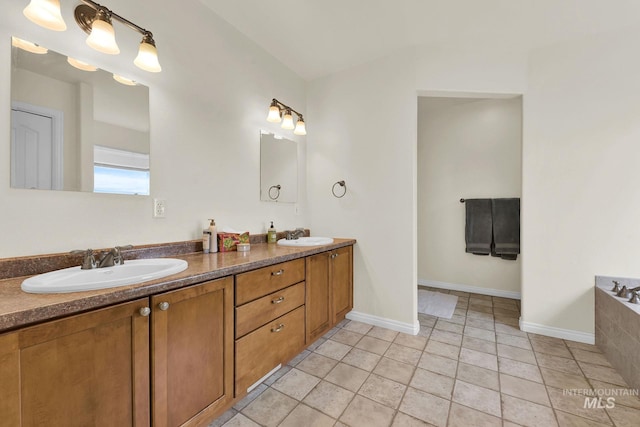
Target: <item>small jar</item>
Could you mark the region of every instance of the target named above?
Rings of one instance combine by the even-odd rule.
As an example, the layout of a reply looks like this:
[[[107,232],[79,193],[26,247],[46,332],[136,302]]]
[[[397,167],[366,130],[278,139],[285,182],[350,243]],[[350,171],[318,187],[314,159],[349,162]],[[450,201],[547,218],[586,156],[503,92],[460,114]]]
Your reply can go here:
[[[250,244],[248,243],[238,243],[237,246],[237,251],[240,252],[249,252],[250,250]]]

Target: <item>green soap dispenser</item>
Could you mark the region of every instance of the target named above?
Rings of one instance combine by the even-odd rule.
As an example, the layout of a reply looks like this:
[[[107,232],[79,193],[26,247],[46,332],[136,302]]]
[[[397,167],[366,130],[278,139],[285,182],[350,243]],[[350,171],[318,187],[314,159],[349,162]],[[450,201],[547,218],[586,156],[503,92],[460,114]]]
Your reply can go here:
[[[271,221],[271,224],[269,229],[268,230],[268,243],[276,243],[277,238],[276,229],[274,228],[273,221]]]

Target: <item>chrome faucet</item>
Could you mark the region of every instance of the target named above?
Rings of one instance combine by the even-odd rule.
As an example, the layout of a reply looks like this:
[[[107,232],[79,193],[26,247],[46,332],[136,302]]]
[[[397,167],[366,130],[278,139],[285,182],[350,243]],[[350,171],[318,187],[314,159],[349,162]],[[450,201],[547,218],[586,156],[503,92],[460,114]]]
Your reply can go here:
[[[286,231],[286,240],[293,240],[297,239],[305,234],[305,230],[302,228],[296,228],[295,230],[291,231]]]
[[[134,247],[131,245],[126,245],[124,246],[117,246],[104,253],[102,257],[97,266],[99,268],[109,267],[123,264],[124,262],[121,251],[131,249]]]

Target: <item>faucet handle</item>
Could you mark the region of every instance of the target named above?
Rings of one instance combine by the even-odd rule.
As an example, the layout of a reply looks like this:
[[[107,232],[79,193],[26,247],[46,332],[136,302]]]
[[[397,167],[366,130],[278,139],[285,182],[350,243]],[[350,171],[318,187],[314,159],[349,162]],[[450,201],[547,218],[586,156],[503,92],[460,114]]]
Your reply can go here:
[[[96,261],[92,249],[88,249],[84,250],[74,250],[69,253],[75,255],[84,255],[83,261],[81,265],[81,269],[91,269],[96,268]]]
[[[613,280],[614,286],[612,290],[611,291],[617,294],[620,290],[619,282],[615,280]]]
[[[115,246],[111,251],[113,255],[115,265],[120,265],[124,263],[124,259],[122,256],[121,251],[133,249],[133,245],[128,244],[130,245],[119,246]]]
[[[640,297],[637,291],[632,291],[631,293],[631,297],[628,302],[635,304],[640,304]]]

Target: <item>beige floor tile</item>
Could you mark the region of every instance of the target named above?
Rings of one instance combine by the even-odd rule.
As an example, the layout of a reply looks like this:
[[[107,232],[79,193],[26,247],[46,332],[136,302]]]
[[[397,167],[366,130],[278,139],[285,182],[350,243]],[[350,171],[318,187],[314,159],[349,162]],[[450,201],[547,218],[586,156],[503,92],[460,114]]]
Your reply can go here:
[[[498,323],[495,324],[495,329],[496,333],[498,333],[517,336],[523,337],[527,337],[527,333],[523,331],[521,331],[517,325],[510,325]]]
[[[637,427],[640,423],[640,410],[623,406],[616,403],[615,407],[610,409],[606,409],[606,411],[610,416],[616,426],[623,427]]]
[[[362,395],[374,401],[397,410],[406,389],[406,385],[388,379],[374,374],[369,376],[358,392],[358,394]]]
[[[536,357],[539,366],[558,371],[571,374],[578,375],[583,374],[575,360],[541,353],[536,353]]]
[[[525,349],[532,350],[532,348],[528,338],[524,337],[520,337],[512,335],[497,333],[496,335],[498,343],[508,345]]]
[[[466,309],[456,309],[455,311],[454,309],[454,314],[450,319],[442,320],[449,324],[455,324],[459,325],[464,326],[466,321]]]
[[[553,343],[543,340],[532,338],[531,337],[530,341],[533,348],[536,353],[543,353],[551,355],[556,356],[567,358],[574,358],[562,340],[560,340],[560,343]]]
[[[339,331],[334,334],[331,338],[332,340],[348,345],[352,346],[356,344],[364,335],[344,329],[340,329]]]
[[[455,360],[445,357],[425,352],[423,353],[419,362],[418,367],[434,372],[452,377],[455,377],[458,364],[457,360]]]
[[[383,356],[373,371],[373,373],[406,385],[411,380],[415,367]],[[449,358],[444,360],[450,360]]]
[[[446,331],[458,334],[462,334],[464,330],[464,323],[460,324],[461,323],[456,323],[440,318],[437,322],[434,328],[440,330]]]
[[[224,425],[234,417],[238,414],[238,411],[232,408],[231,408],[210,423],[209,423],[207,427],[220,427]]]
[[[252,420],[264,426],[277,426],[293,409],[297,405],[297,401],[273,389],[269,388],[242,410],[242,414],[248,417]]]
[[[334,418],[338,418],[351,401],[354,396],[354,393],[343,388],[322,380],[305,398],[302,402]]]
[[[540,368],[540,371],[544,379],[545,385],[561,389],[592,389],[586,378],[582,375],[568,374],[546,368]]]
[[[414,373],[413,377],[409,385],[414,388],[448,399],[451,398],[453,388],[455,380],[450,377],[438,374],[418,368]]]
[[[436,341],[429,340],[426,346],[424,351],[430,353],[450,358],[457,360],[459,356],[460,351],[460,347]]]
[[[502,422],[500,418],[460,405],[452,402],[449,416],[448,427],[502,427]]]
[[[307,347],[307,350],[312,351],[313,351],[321,345],[326,341],[327,341],[326,339],[321,337],[312,343]]]
[[[427,342],[427,338],[426,337],[410,335],[409,334],[399,333],[393,342],[396,344],[415,349],[422,351],[425,347]]]
[[[502,394],[503,419],[506,421],[511,421],[516,423],[525,427],[553,427],[558,425],[554,413],[552,409],[546,406]]]
[[[342,328],[347,330],[365,335],[366,334],[372,329],[371,325],[356,321],[353,321],[353,320],[348,323],[342,327]]]
[[[493,320],[493,313],[491,308],[477,305],[471,305],[470,303],[467,312],[467,317],[472,318],[488,320]]]
[[[426,327],[430,327],[430,328],[434,327],[436,323],[438,318],[434,316],[431,316],[420,313],[418,313],[418,319],[420,324]]]
[[[634,389],[630,389],[617,385],[592,379],[589,381],[595,390],[603,393],[604,397],[610,396],[615,397],[615,406],[622,405],[633,408],[640,409],[640,397],[634,394],[638,392]],[[640,417],[639,419],[639,425],[640,423]]]
[[[233,405],[233,409],[240,411],[244,408],[266,390],[267,390],[268,386],[264,383],[259,385],[238,402]]]
[[[497,371],[498,369],[497,360],[497,356],[465,348],[461,348],[459,361],[469,364]]]
[[[350,351],[351,347],[347,345],[331,340],[327,340],[314,351],[314,352],[322,355],[336,360],[340,360]]]
[[[582,343],[573,341],[565,340],[565,344],[571,349],[575,348],[577,349],[594,352],[598,353],[602,353],[602,352],[597,346],[590,344]]]
[[[398,332],[385,328],[375,326],[366,334],[369,336],[387,341],[393,341],[398,334]]]
[[[504,374],[500,374],[500,391],[505,394],[547,406],[551,406],[545,386],[539,383],[519,378]]]
[[[328,331],[322,336],[323,338],[328,339],[330,338],[342,328],[335,326]]]
[[[446,425],[449,409],[450,401],[413,388],[409,387],[406,392],[401,403],[399,410],[404,413],[412,416],[435,426],[442,427]]]
[[[538,366],[506,358],[500,357],[498,358],[499,372],[522,378],[541,383],[543,382]]]
[[[528,335],[531,340],[544,341],[551,344],[562,345],[566,345],[565,340],[559,338],[543,335],[541,335],[533,333],[529,333]]]
[[[614,384],[625,387],[628,385],[625,381],[615,369],[603,366],[597,365],[592,364],[584,362],[577,362],[587,378],[606,382]]]
[[[384,427],[390,426],[394,415],[394,410],[378,403],[358,395],[356,395],[343,414],[340,418],[340,421],[348,425],[353,426]]]
[[[556,409],[598,422],[607,423],[609,419],[604,409],[598,408],[593,408],[585,407],[585,396],[580,394],[566,394],[561,390],[550,387],[547,387],[552,406]]]
[[[245,416],[239,413],[232,418],[224,424],[223,423],[224,427],[260,427],[260,425],[254,422]]]
[[[364,336],[354,347],[380,355],[384,354],[391,344],[390,342],[369,336]]]
[[[450,332],[436,329],[434,329],[430,336],[430,340],[434,340],[453,345],[460,346],[462,341],[462,335],[460,334]]]
[[[320,379],[314,376],[294,368],[287,373],[273,384],[271,387],[297,400],[302,400],[320,381]]]
[[[478,318],[471,316],[467,318],[465,325],[467,326],[494,331],[495,327],[494,322],[492,318]]]
[[[532,364],[537,364],[537,362],[533,351],[507,345],[503,344],[498,344],[497,346],[498,356],[520,361],[521,362]]]
[[[386,357],[405,363],[416,366],[419,361],[422,354],[422,351],[413,348],[407,347],[393,343],[388,349],[384,355]]]
[[[365,370],[370,371],[375,367],[380,360],[381,356],[367,351],[356,348],[352,348],[342,360],[342,362],[358,367]]]
[[[516,309],[501,307],[494,307],[493,310],[495,316],[498,317],[507,317],[511,318],[518,319],[520,315],[519,311]]]
[[[587,362],[592,364],[605,366],[608,367],[612,367],[610,363],[603,354],[574,348],[571,351],[575,360],[583,362]]]
[[[311,351],[305,349],[299,354],[289,361],[288,365],[292,367],[294,367],[307,357],[307,356],[311,354]]]
[[[484,329],[472,326],[467,325],[464,329],[464,335],[485,340],[496,343],[496,336],[493,330]]]
[[[312,353],[296,366],[296,368],[305,372],[316,376],[322,378],[328,374],[338,362],[337,360],[318,354]]]
[[[469,304],[472,305],[479,305],[489,307],[493,307],[493,303],[491,299],[479,298],[474,295],[469,298]]]
[[[401,412],[397,412],[391,427],[428,427],[433,426],[425,422],[416,418],[412,417]]]
[[[460,363],[458,367],[457,378],[462,381],[499,391],[499,377],[498,372],[488,369],[482,368],[477,366]]]
[[[501,407],[500,394],[493,390],[462,381],[456,379],[452,401],[481,411],[499,417],[501,416]]]
[[[463,336],[462,347],[486,353],[495,355],[497,354],[496,347],[496,343],[492,342],[481,339],[468,336]]]
[[[265,385],[271,385],[274,383],[293,368],[293,367],[289,365],[285,365],[268,377],[263,383]]]
[[[428,339],[432,331],[432,328],[430,328],[420,325],[420,329],[417,335]]]
[[[348,390],[355,392],[359,389],[369,375],[369,372],[363,370],[340,362],[325,378],[325,380],[347,389]]]
[[[557,410],[554,410],[560,427],[603,427],[610,426],[613,424],[606,424],[600,423],[590,420]]]
[[[336,420],[318,411],[303,404],[299,404],[284,420],[278,427],[298,427],[302,426],[309,427],[332,427]]]
[[[496,325],[500,325],[499,324],[511,326],[515,328],[519,328],[519,319],[517,318],[509,317],[496,314],[493,319]]]

